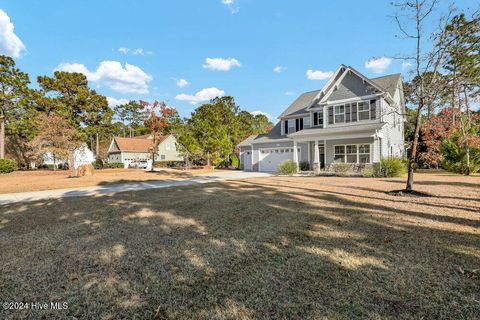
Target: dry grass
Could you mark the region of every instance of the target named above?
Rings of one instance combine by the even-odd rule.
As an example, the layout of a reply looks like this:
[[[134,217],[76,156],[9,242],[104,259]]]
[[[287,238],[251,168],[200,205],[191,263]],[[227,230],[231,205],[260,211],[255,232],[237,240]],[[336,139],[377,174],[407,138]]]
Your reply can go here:
[[[70,172],[61,170],[55,172],[51,170],[17,171],[10,174],[0,174],[0,193],[9,193],[33,191],[57,189],[82,187],[130,182],[147,181],[167,179],[175,179],[186,178],[207,172],[211,172],[211,170],[193,170],[187,171],[167,170],[163,170],[155,172],[148,172],[144,170],[130,169],[103,169],[101,170],[95,170],[94,175],[74,178],[69,177]]]
[[[416,188],[434,195],[429,198],[388,196],[385,191],[402,188],[403,181],[395,179],[336,178],[326,177],[274,177],[155,190],[141,191],[86,198],[70,198],[9,205],[0,208],[0,297],[5,301],[67,301],[70,308],[63,311],[0,311],[1,319],[33,318],[128,319],[265,319],[353,319],[477,319],[480,314],[480,273],[474,270],[480,268],[480,177],[466,177],[418,174]]]

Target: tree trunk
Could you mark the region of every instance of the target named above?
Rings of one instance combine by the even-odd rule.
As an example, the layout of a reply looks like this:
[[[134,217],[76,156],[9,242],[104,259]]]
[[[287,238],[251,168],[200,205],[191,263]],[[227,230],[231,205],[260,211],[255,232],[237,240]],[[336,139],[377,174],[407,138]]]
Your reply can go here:
[[[465,128],[465,122],[462,116],[461,109],[461,105],[460,105],[459,106],[460,116],[460,124],[461,128],[462,136],[464,143],[466,155],[466,162],[465,175],[468,176],[470,175],[470,156],[468,139],[467,134]],[[467,111],[468,113],[468,97],[465,91],[464,90],[465,98],[465,102]],[[460,94],[459,95],[459,105],[460,104]]]
[[[99,135],[97,131],[96,134],[96,158],[99,158]]]
[[[3,113],[3,111],[1,115],[0,113],[0,159],[5,157],[5,117]]]
[[[52,153],[53,161],[53,169],[55,173],[56,171],[56,158],[55,153]]]
[[[210,163],[210,152],[207,152],[207,166],[210,167],[211,166]]]
[[[415,128],[414,137],[410,153],[408,164],[408,176],[407,181],[406,190],[410,192],[413,191],[414,175],[414,170],[413,166],[416,160],[417,149],[418,145],[419,135],[421,124],[421,111],[423,107],[423,103],[420,98],[420,100],[419,105],[417,109],[416,120]]]
[[[74,151],[71,151],[69,155],[69,165],[71,169],[72,175],[73,177],[77,177],[78,175],[76,167],[75,169],[74,156]]]

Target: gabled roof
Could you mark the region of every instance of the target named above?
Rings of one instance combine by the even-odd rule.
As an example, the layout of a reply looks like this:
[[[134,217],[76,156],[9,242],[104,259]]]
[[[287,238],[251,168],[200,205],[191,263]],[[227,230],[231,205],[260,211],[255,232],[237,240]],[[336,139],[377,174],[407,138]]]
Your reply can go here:
[[[399,80],[401,79],[401,75],[402,74],[398,73],[397,74],[393,74],[375,78],[371,78],[370,80],[372,81],[382,88],[391,95],[392,99],[398,86]]]
[[[290,141],[286,136],[282,136],[281,133],[281,122],[277,122],[277,123],[272,129],[269,133],[256,135],[252,135],[247,138],[237,145],[238,146],[240,147],[245,146],[249,146],[253,143],[257,143],[276,142],[283,140]]]
[[[320,91],[321,90],[316,90],[314,91],[306,92],[302,94],[280,115],[280,117],[289,115],[298,114],[302,113],[307,112],[305,109],[310,106],[313,100],[317,95]]]
[[[341,64],[339,67],[327,82],[322,89],[303,93],[279,116],[280,118],[284,117],[297,115],[309,112],[310,108],[318,102],[323,102],[341,99],[342,94],[338,92],[330,98],[335,89],[345,89],[345,94],[356,94],[356,96],[366,95],[375,93],[375,92],[387,94],[387,99],[392,99],[398,86],[401,76],[400,74],[395,74],[369,79],[352,67]],[[344,88],[339,85],[345,77],[350,74],[354,74],[364,81],[365,86],[369,86],[363,90],[350,90],[353,88]]]
[[[118,137],[114,137],[114,142],[117,146],[119,150],[118,151],[142,152],[150,152],[150,149],[152,146],[153,141],[147,137],[138,137],[130,138]],[[159,143],[161,143],[169,136],[160,136],[160,140]]]

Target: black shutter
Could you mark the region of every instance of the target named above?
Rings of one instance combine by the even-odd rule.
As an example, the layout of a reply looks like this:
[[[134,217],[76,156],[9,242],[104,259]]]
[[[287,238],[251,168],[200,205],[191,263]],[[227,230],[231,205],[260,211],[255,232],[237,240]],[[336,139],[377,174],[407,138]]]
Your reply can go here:
[[[300,118],[300,130],[303,130],[303,118]]]
[[[334,111],[333,106],[329,106],[331,107],[328,107],[328,114],[329,124],[333,124],[335,122],[333,121],[334,117],[333,113]]]
[[[375,120],[376,118],[376,100],[371,100],[370,103],[370,112],[371,120]]]
[[[288,120],[285,120],[284,123],[284,130],[285,134],[288,134]]]
[[[317,126],[318,124],[318,114],[319,113],[315,112],[313,114],[313,122],[314,126]]]
[[[296,132],[299,131],[299,119],[295,119],[295,130]]]
[[[345,107],[345,122],[347,122],[347,123],[351,121],[350,104],[346,104]]]
[[[357,120],[357,103],[353,103],[351,106],[351,120],[352,122],[356,122]]]

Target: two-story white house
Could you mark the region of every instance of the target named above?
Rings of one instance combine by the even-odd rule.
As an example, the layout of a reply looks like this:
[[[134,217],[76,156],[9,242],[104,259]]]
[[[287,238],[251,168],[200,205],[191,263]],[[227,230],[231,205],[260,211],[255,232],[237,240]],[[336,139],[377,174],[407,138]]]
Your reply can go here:
[[[350,66],[341,65],[322,89],[304,93],[297,98],[279,117],[279,121],[268,134],[254,135],[247,138],[238,145],[240,149],[240,163],[243,170],[254,171],[277,172],[279,164],[285,160],[292,160],[296,162],[308,161],[312,169],[318,171],[330,167],[333,163],[372,164],[384,157],[402,157],[404,153],[404,137],[405,105],[401,75],[395,74],[369,79]]]

